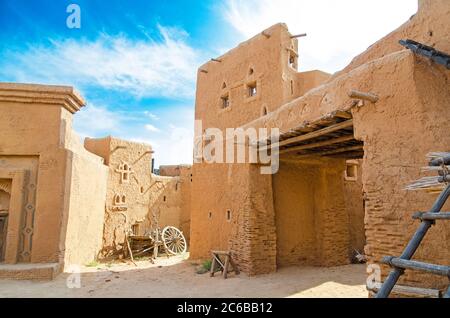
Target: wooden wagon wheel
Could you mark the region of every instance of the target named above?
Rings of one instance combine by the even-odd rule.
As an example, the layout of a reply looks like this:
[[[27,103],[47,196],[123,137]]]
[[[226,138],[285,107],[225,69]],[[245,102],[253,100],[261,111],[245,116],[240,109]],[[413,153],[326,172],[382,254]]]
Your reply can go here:
[[[168,226],[163,229],[162,234],[162,240],[165,248],[169,253],[174,255],[179,254],[185,253],[187,250],[187,244],[184,236],[180,230],[176,228],[171,226]]]

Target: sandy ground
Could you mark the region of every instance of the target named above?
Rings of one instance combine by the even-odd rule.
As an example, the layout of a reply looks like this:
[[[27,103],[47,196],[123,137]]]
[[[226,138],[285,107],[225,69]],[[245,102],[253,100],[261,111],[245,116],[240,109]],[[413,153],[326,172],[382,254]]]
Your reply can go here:
[[[77,278],[67,273],[59,275],[55,280],[48,282],[41,282],[0,280],[0,297],[152,297],[193,297],[303,297],[367,297],[367,292],[365,288],[365,265],[349,265],[329,268],[309,267],[295,267],[281,268],[276,273],[254,277],[249,277],[244,274],[236,276],[230,273],[229,279],[224,280],[218,272],[214,278],[210,278],[208,274],[196,274],[197,264],[180,256],[168,258],[159,258],[154,265],[147,261],[139,261],[136,266],[130,263],[101,264],[95,267],[82,267],[80,276],[81,288],[67,288],[67,280],[77,285]]]

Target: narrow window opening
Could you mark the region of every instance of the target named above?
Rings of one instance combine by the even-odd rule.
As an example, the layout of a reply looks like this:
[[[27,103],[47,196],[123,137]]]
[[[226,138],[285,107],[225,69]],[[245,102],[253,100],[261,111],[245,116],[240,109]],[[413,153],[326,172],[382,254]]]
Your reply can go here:
[[[257,86],[256,82],[252,83],[251,83],[247,85],[248,89],[248,96],[251,97],[256,96],[257,94]]]
[[[141,186],[140,189],[140,193],[143,194],[144,192],[144,187]]]
[[[223,82],[222,87],[222,89],[225,89],[227,86],[225,82]]]
[[[221,105],[223,109],[224,109],[230,106],[229,94],[228,96],[228,94],[221,97]]]
[[[294,85],[293,80],[290,81],[290,85],[291,95],[295,94],[294,93]]]
[[[133,224],[132,227],[132,234],[136,236],[139,235],[139,224]]]
[[[227,209],[226,214],[227,221],[231,221],[231,212],[232,211],[228,210]]]
[[[288,62],[289,66],[296,70],[297,70],[298,60],[297,56],[295,52],[296,51],[290,50],[289,55]]]
[[[261,114],[262,112],[262,116],[266,116],[268,112],[267,107],[265,106],[263,106],[262,110]]]
[[[166,196],[163,196],[163,201],[166,202]]]
[[[251,69],[250,67],[249,72],[248,74],[251,75],[255,72],[254,71],[252,67]]]
[[[212,212],[209,212],[208,214],[208,218],[211,219],[212,219]]]

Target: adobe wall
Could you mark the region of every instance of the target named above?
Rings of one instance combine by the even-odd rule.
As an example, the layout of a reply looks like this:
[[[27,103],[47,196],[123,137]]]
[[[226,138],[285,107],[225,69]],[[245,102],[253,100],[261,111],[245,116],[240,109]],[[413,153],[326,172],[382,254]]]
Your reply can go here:
[[[87,228],[84,236],[72,241],[72,229],[69,223],[69,219],[77,219],[83,202],[92,201],[90,213],[95,217],[103,213],[102,209],[98,209],[104,199],[101,195],[101,186],[105,176],[101,171],[102,164],[101,159],[79,148],[73,147],[75,143],[71,128],[72,114],[84,105],[84,101],[71,87],[23,84],[0,83],[0,124],[2,128],[2,137],[0,141],[0,174],[11,175],[13,186],[10,207],[17,205],[16,211],[10,214],[10,222],[8,226],[8,253],[5,263],[9,264],[22,263],[82,263],[86,257],[83,253],[72,252],[82,246],[90,246],[90,239],[103,228],[98,222]],[[79,182],[71,178],[80,178],[80,186],[89,183],[94,187],[98,186],[100,197],[93,197],[91,193],[75,190]],[[77,175],[73,170],[75,165],[82,171],[86,165],[98,168],[101,172],[93,173],[88,176]],[[13,184],[20,184],[15,192]],[[25,276],[18,271],[18,277]],[[91,261],[96,253],[91,253]],[[81,158],[73,160],[74,156]]]
[[[264,109],[269,113],[274,111],[285,103],[301,95],[307,87],[320,84],[328,78],[328,74],[318,71],[297,73],[297,63],[298,43],[297,39],[292,38],[285,24],[276,24],[221,56],[215,59],[219,61],[210,61],[200,67],[197,80],[195,119],[202,119],[203,128],[214,127],[222,129],[230,127],[238,127],[261,116]],[[257,91],[256,96],[249,96],[247,86],[252,83],[256,83]],[[221,102],[222,96],[229,96],[230,106],[223,109]],[[291,66],[288,61],[291,54],[296,62]]]
[[[366,243],[364,217],[365,219],[365,207],[364,202],[365,198],[363,190],[362,179],[362,159],[357,160],[350,160],[352,163],[355,162],[356,170],[356,179],[346,179],[344,175],[344,199],[347,212],[348,210],[349,224],[350,245],[349,255],[353,260],[355,255],[355,250],[363,255],[364,251],[364,247]]]
[[[434,198],[427,194],[406,192],[402,190],[404,186],[420,176],[420,167],[426,164],[425,155],[430,151],[448,150],[450,140],[447,138],[449,111],[447,103],[449,91],[446,85],[448,81],[448,73],[443,67],[432,64],[408,51],[400,51],[364,64],[294,101],[285,105],[271,117],[249,123],[253,126],[279,127],[286,130],[297,125],[299,120],[312,120],[341,107],[349,106],[351,101],[346,94],[351,89],[374,92],[381,98],[376,104],[367,103],[362,107],[353,109],[356,138],[364,141],[365,155],[362,166],[363,189],[366,194],[366,213],[365,222],[367,242],[365,250],[371,262],[378,263],[382,255],[398,255],[404,247],[418,224],[411,219],[411,212],[428,208],[432,205]],[[416,259],[437,263],[445,264],[450,257],[446,245],[449,230],[448,225],[440,224],[432,229],[423,246],[416,255]],[[415,273],[409,273],[402,279],[413,285],[442,287],[447,280]],[[387,268],[383,267],[383,275],[387,274]]]
[[[280,169],[278,173],[273,176],[274,207],[275,211],[277,242],[277,265],[281,266],[303,264],[311,265],[316,263],[316,244],[315,215],[314,184],[320,175],[317,166],[311,165],[300,165],[295,163],[281,162]]]
[[[362,203],[361,193],[348,193],[346,183],[344,179],[345,159],[329,159],[321,158],[300,160],[295,162],[291,160],[284,161],[282,156],[279,173],[273,175],[273,185],[274,205],[277,235],[277,266],[296,265],[306,265],[329,266],[347,264],[351,262],[353,248],[356,248],[353,241],[355,234],[352,230],[364,233],[364,224],[354,224],[355,220],[352,216],[353,212],[348,203],[361,199]],[[359,215],[363,211],[359,210]]]
[[[292,38],[285,24],[277,24],[265,30],[260,34],[241,44],[236,48],[199,68],[196,96],[196,119],[201,119],[203,128],[236,128],[265,114],[269,114],[285,103],[300,95],[310,86],[317,85],[328,79],[328,75],[321,72],[297,73],[297,57],[298,45],[297,40]],[[191,231],[191,258],[209,258],[211,249],[230,249],[242,269],[250,274],[273,271],[276,267],[275,259],[266,262],[267,250],[275,257],[276,236],[275,229],[275,218],[273,213],[264,214],[265,209],[273,209],[272,204],[260,206],[261,187],[257,176],[253,176],[254,167],[237,164],[215,164],[195,163],[193,169]],[[266,181],[271,183],[271,177],[266,176],[261,184],[267,193],[266,197],[271,197],[271,185],[266,186]],[[257,91],[256,96],[249,96],[247,85],[256,83]],[[229,98],[229,106],[224,108],[221,103],[223,95]],[[294,65],[289,65],[289,56],[294,56]],[[226,217],[230,210],[231,220]],[[307,78],[311,79],[311,83],[305,83]],[[254,191],[251,183],[255,186],[258,191]]]
[[[189,243],[190,237],[191,209],[191,194],[192,172],[192,165],[163,165],[159,167],[160,176],[165,177],[172,177],[170,183],[172,184],[169,188],[173,192],[167,195],[170,199],[167,203],[163,201],[158,204],[165,206],[167,208],[162,208],[162,212],[160,222],[161,224],[174,226],[180,229]],[[173,207],[169,210],[166,206],[170,206]]]
[[[448,131],[449,127],[448,88],[448,73],[445,69],[415,55],[398,44],[399,38],[411,38],[448,52],[450,28],[448,21],[450,3],[445,1],[422,1],[420,12],[405,25],[370,48],[352,62],[349,67],[331,77],[328,82],[277,108],[267,115],[244,124],[242,128],[277,127],[284,132],[308,121],[313,121],[336,110],[351,109],[354,118],[355,138],[364,141],[364,158],[362,164],[362,185],[365,196],[365,224],[367,241],[365,251],[371,263],[378,263],[383,255],[398,255],[418,225],[411,217],[412,212],[429,208],[435,198],[427,194],[404,192],[404,186],[420,176],[420,167],[426,164],[425,156],[428,151],[447,151],[449,147]],[[193,199],[208,189],[213,198],[193,209],[194,213],[203,213],[210,209],[222,209],[231,203],[242,208],[237,220],[229,231],[226,223],[222,223],[225,233],[230,233],[230,248],[237,256],[245,271],[252,273],[263,273],[276,269],[276,235],[271,233],[276,227],[271,223],[276,217],[272,205],[271,180],[260,175],[258,170],[248,173],[236,184],[234,191],[239,193],[231,201],[224,200],[218,205],[219,199],[225,198],[223,181],[234,178],[239,179],[238,175],[227,173],[230,169],[216,169],[196,164],[194,168]],[[444,264],[450,259],[448,243],[449,227],[442,222],[433,228],[415,258],[420,260]],[[361,207],[349,206],[343,200],[350,195],[361,198],[350,186],[343,185],[341,175],[328,176],[325,170],[321,176],[322,184],[319,188],[324,198],[332,185],[328,180],[339,181],[344,188],[340,201],[332,203],[326,201],[316,202],[322,211],[331,211],[335,205],[351,211],[350,219],[355,218],[355,224],[361,222]],[[345,220],[341,220],[339,226],[324,227],[319,237],[325,236],[319,248],[323,260],[332,254],[333,237],[338,237],[341,230],[345,232]],[[402,283],[427,287],[443,287],[447,280],[416,273],[409,273],[403,277]],[[365,102],[356,107],[347,93],[352,89],[375,93],[380,97],[376,104]],[[356,243],[361,245],[362,235],[350,230],[350,236],[340,236],[340,246]],[[211,228],[203,220],[200,226],[204,237],[209,237],[220,225],[216,224]],[[224,126],[234,127],[242,122],[237,114],[233,125],[231,120],[224,120]],[[218,186],[202,179],[207,175],[222,182]],[[319,214],[318,223],[327,223],[329,214]],[[225,246],[224,241],[214,236],[213,246]],[[200,250],[206,253],[211,246],[204,243]],[[197,216],[193,214],[192,227],[196,229]],[[195,118],[202,118],[209,115],[199,111]],[[386,275],[388,268],[382,267],[382,275]],[[198,92],[197,106],[202,103]],[[200,179],[197,185],[197,174]],[[432,39],[426,38],[427,33]],[[339,254],[345,254],[344,249]]]
[[[231,177],[237,177],[233,169],[237,169],[233,165],[221,164],[193,164],[193,171],[191,211],[191,229],[190,233],[191,241],[190,255],[191,259],[210,258],[210,250],[227,250],[229,237],[232,227],[240,217],[242,207],[236,204],[245,192],[245,185],[241,184],[239,179]],[[244,192],[233,200],[231,195],[236,194],[234,190],[234,186]],[[226,216],[227,210],[231,210],[231,220],[227,220]]]
[[[84,144],[85,148],[93,153],[100,155],[105,155],[105,162],[108,161],[109,173],[107,187],[106,202],[104,206],[105,211],[105,215],[103,235],[103,245],[101,256],[103,258],[119,254],[123,252],[126,234],[131,231],[133,225],[137,226],[134,234],[142,236],[149,227],[149,222],[147,219],[152,189],[151,167],[152,151],[150,146],[138,143],[123,140],[115,138],[109,136],[101,139],[96,139],[86,138]]]
[[[108,165],[109,175],[107,183],[107,193],[106,198],[102,247],[100,258],[116,258],[124,253],[126,234],[147,235],[153,226],[158,226],[162,229],[166,226],[174,226],[182,230],[187,240],[189,240],[190,208],[190,166],[177,166],[172,169],[161,170],[170,171],[178,176],[172,177],[159,176],[151,173],[152,150],[149,145],[142,144],[111,137],[99,138],[101,139],[85,138],[84,147],[93,153],[103,156]]]

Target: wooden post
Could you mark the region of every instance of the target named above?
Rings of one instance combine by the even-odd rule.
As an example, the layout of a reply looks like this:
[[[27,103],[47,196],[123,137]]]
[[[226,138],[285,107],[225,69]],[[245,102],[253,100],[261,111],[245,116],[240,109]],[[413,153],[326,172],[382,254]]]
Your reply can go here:
[[[301,33],[303,34],[292,35],[291,38],[296,38],[303,37],[307,36],[307,33]]]
[[[269,34],[265,31],[264,30],[261,34],[267,38],[270,38],[272,36]]]
[[[211,266],[210,273],[210,277],[213,277],[215,272],[215,268],[216,260],[214,253],[213,256]]]
[[[373,103],[375,103],[379,100],[378,96],[372,93],[366,93],[355,90],[350,90],[348,94],[348,96],[352,98],[365,100],[369,101]]]
[[[225,258],[225,262],[223,270],[223,276],[225,280],[227,278],[229,263],[229,255],[226,255]]]

